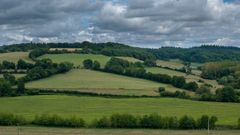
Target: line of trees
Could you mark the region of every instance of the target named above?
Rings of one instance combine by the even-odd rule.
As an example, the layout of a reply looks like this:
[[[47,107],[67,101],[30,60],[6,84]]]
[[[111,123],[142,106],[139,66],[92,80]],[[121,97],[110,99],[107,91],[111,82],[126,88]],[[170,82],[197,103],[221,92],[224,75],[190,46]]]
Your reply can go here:
[[[160,129],[207,129],[208,127],[208,123],[210,129],[214,129],[216,127],[217,117],[213,116],[210,117],[206,115],[201,116],[201,117],[196,120],[195,119],[191,117],[186,115],[178,119],[177,117],[164,117],[157,114],[156,113],[147,115],[139,116],[137,116],[129,114],[114,114],[109,117],[107,117],[103,116],[102,118],[95,120],[92,122],[88,124],[81,118],[80,118],[73,116],[69,118],[64,118],[58,115],[54,114],[52,115],[48,114],[36,115],[34,119],[32,121],[28,121],[23,117],[19,115],[14,115],[10,113],[0,113],[0,125],[8,126],[19,125],[25,125],[30,124],[42,126],[53,127],[68,127],[79,128],[83,127],[102,128],[137,128]]]
[[[10,69],[14,69],[12,70],[19,69],[26,69],[24,70],[33,68],[33,64],[31,63],[29,63],[21,59],[19,60],[18,61],[16,65],[14,62],[9,61],[5,60],[1,62],[3,63],[0,63],[0,69],[1,71],[5,69],[7,70]]]
[[[178,88],[181,88],[192,91],[196,91],[198,88],[198,84],[195,82],[191,82],[187,83],[185,78],[181,76],[174,76],[172,77],[166,74],[154,74],[146,71],[144,68],[143,64],[138,62],[134,63],[131,63],[125,60],[120,59],[116,58],[111,58],[106,64],[103,71],[113,73],[129,76],[146,79],[158,82],[170,84]]]

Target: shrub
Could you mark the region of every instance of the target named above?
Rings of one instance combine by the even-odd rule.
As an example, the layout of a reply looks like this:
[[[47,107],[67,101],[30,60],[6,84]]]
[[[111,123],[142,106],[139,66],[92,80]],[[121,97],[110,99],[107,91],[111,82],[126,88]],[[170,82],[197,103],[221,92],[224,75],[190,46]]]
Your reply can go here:
[[[191,117],[185,115],[185,116],[182,117],[179,121],[179,128],[182,129],[195,129],[196,127],[196,121]]]
[[[165,91],[165,88],[163,87],[159,87],[158,92],[160,93]]]
[[[27,122],[24,117],[18,116],[19,115],[15,115],[8,113],[1,113],[0,116],[0,125],[4,126],[23,125],[27,124]]]
[[[44,126],[62,127],[84,127],[85,125],[85,121],[83,119],[74,117],[69,118],[65,119],[55,114],[52,115],[44,114],[40,116],[36,116],[33,122],[33,124]]]
[[[149,114],[151,115],[146,115],[141,118],[140,123],[141,127],[146,128],[151,128],[160,129],[164,127],[164,121],[162,117],[157,114]]]
[[[101,66],[99,62],[98,61],[94,61],[93,63],[93,67],[92,68],[96,70],[99,70]]]
[[[110,128],[111,127],[111,123],[109,118],[105,117],[102,117],[102,118],[96,121],[95,126],[97,128]]]
[[[138,127],[138,125],[137,118],[132,115],[128,114],[116,114],[112,115],[110,119],[111,123],[111,127],[116,128],[134,128]]]
[[[87,59],[83,61],[84,68],[88,69],[92,69],[93,65],[93,61],[91,59]]]

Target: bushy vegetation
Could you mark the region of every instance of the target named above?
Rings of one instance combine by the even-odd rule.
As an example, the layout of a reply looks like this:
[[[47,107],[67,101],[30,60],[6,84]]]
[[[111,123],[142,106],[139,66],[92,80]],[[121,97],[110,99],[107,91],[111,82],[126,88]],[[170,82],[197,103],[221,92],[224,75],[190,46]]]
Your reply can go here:
[[[28,124],[28,123],[24,117],[17,115],[16,115],[9,113],[0,113],[0,125],[3,126],[16,126]]]
[[[51,115],[47,114],[44,114],[40,116],[36,116],[33,122],[33,124],[42,126],[57,127],[72,127],[76,128],[85,127],[85,121],[83,119],[75,117],[74,116],[69,118],[63,118],[60,116],[55,114]]]
[[[128,62],[128,61],[116,58],[111,58],[107,63],[105,66],[104,71],[107,72],[113,73],[130,76],[134,77],[141,78],[158,82],[163,83],[171,84],[176,87],[186,89],[192,91],[196,91],[197,87],[198,89],[198,84],[194,82],[191,82],[187,83],[185,78],[181,76],[174,76],[172,77],[166,74],[154,74],[150,72],[146,72],[143,65],[140,63],[139,62],[133,63]]]
[[[26,76],[22,78],[24,82],[35,80],[51,76],[52,75],[59,73],[64,73],[72,69],[73,65],[73,64],[68,62],[64,62],[59,64],[54,63],[49,59],[42,59],[44,60],[39,60],[35,62],[34,68],[31,69],[27,71],[27,75]]]

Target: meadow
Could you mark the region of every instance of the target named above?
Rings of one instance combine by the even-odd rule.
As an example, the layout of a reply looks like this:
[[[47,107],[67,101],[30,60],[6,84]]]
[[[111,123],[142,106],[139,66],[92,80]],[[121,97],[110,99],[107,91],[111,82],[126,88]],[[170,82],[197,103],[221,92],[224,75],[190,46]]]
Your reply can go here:
[[[135,115],[142,115],[146,114],[157,113],[163,116],[175,116],[180,117],[184,115],[188,115],[193,117],[198,118],[204,114],[217,116],[219,120],[218,119],[217,125],[237,125],[237,120],[240,116],[240,103],[230,103],[210,102],[206,102],[187,100],[180,99],[174,98],[107,98],[103,97],[81,96],[50,95],[44,95],[42,96],[32,96],[10,97],[4,97],[0,98],[0,112],[7,112],[22,115],[30,120],[34,118],[37,114],[49,113],[52,114],[57,114],[64,117],[68,117],[74,115],[82,118],[88,122],[90,122],[95,119],[100,118],[103,116],[110,116],[111,114],[122,113],[127,113]]]
[[[74,66],[81,66],[81,67],[83,66],[82,62],[87,59],[90,59],[99,61],[102,67],[105,65],[110,58],[110,57],[102,55],[86,54],[67,53],[65,54],[47,54],[40,57],[38,58],[41,59],[48,58],[52,60],[52,61],[56,63],[65,62],[70,62],[74,64]]]
[[[117,58],[129,61],[130,62],[134,62],[132,63],[137,62],[142,62],[144,61],[131,57],[115,57]]]
[[[26,61],[27,62],[33,63],[31,62],[33,62],[28,56],[29,52],[11,52],[9,53],[0,53],[0,62],[2,62],[4,60],[10,61],[16,63],[17,63],[19,59],[22,59]]]
[[[30,82],[26,84],[26,88],[37,88],[65,90],[78,90],[84,92],[102,93],[122,95],[148,95],[155,96],[159,95],[157,91],[159,87],[165,87],[167,91],[171,91],[182,90],[174,87],[170,85],[166,84],[159,83],[147,80],[136,78],[113,74],[109,73],[102,72],[83,69],[74,69],[64,74],[61,74],[55,75],[51,77],[35,81]]]
[[[37,127],[0,127],[0,133],[1,133],[5,135],[15,135],[19,132],[20,134],[27,135],[76,135],[206,135],[208,131],[204,130],[177,130],[159,130],[139,129],[81,129],[61,128],[55,128]],[[210,132],[212,133],[210,134],[223,135],[239,135],[240,131],[236,130],[214,130]]]
[[[157,60],[156,62],[158,66],[167,67],[171,68],[172,69],[179,69],[185,66],[179,61],[175,60],[168,60],[170,61],[162,60]]]

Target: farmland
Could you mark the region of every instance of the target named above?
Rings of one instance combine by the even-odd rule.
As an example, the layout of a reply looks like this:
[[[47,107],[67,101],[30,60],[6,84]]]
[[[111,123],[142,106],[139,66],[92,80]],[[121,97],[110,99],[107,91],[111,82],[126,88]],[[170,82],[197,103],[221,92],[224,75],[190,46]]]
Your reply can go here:
[[[32,61],[28,56],[29,53],[27,52],[12,52],[8,53],[0,53],[0,62],[4,60],[10,61],[16,63],[17,63],[18,60],[21,59],[25,60],[27,62],[32,62]]]
[[[115,57],[117,58],[129,61],[130,62],[144,62],[140,60],[132,57]]]
[[[67,73],[56,75],[48,78],[36,81],[31,82],[26,84],[27,89],[28,88],[35,88],[56,89],[69,89],[78,90],[86,92],[102,93],[127,95],[158,95],[157,90],[159,86],[164,87],[169,91],[171,91],[182,90],[169,85],[155,82],[142,79],[135,78],[118,75],[96,71],[87,70],[83,69],[75,69]]]
[[[22,115],[28,119],[32,119],[37,114],[47,113],[58,114],[64,117],[68,117],[74,115],[84,118],[88,123],[95,119],[104,116],[109,116],[116,113],[127,113],[137,115],[141,115],[153,113],[157,113],[163,116],[175,116],[180,117],[184,115],[188,115],[197,118],[204,114],[212,115],[217,116],[219,120],[217,123],[219,125],[237,125],[237,118],[239,117],[240,109],[240,104],[236,103],[228,103],[206,102],[195,101],[179,99],[169,98],[108,98],[100,97],[80,96],[48,95],[43,96],[32,96],[10,97],[6,97],[0,98],[0,112],[8,112],[17,114]]]
[[[5,135],[16,135],[18,132],[18,128],[20,133],[20,134],[29,135],[40,135],[44,134],[51,135],[99,135],[146,135],[152,134],[150,135],[206,135],[208,131],[204,130],[190,130],[186,131],[182,130],[159,130],[139,129],[81,129],[61,128],[54,128],[34,127],[18,127],[20,128],[14,127],[0,127],[0,133],[1,133]],[[239,135],[240,131],[234,130],[217,130],[219,131],[213,130],[215,131],[211,131],[211,134],[228,135]]]

